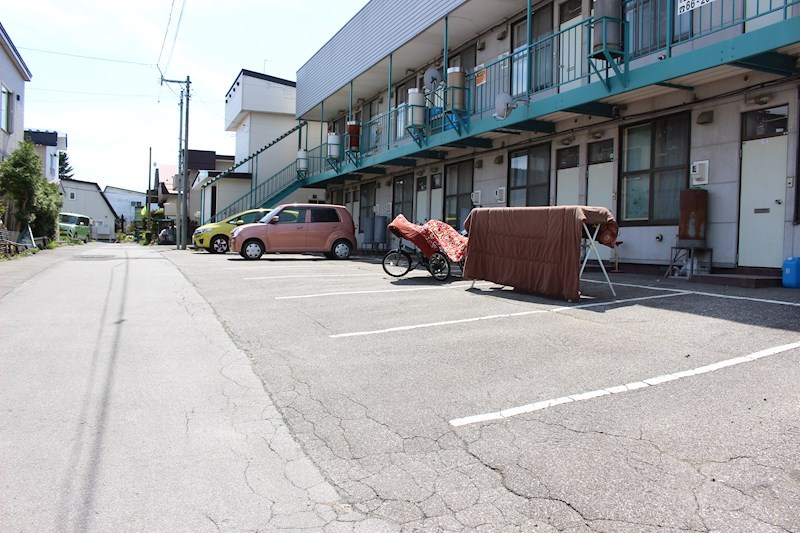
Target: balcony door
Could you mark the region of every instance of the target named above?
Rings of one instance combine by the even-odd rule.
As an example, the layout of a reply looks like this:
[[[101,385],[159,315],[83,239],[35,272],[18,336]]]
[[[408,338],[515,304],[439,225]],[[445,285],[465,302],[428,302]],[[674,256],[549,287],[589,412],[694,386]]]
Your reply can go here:
[[[512,60],[512,94],[517,95],[525,94],[528,88],[527,71],[529,58],[532,62],[531,68],[532,86],[534,92],[552,86],[553,82],[553,41],[550,37],[553,33],[553,10],[551,4],[534,10],[531,21],[531,34],[530,39],[526,39],[525,33],[527,26],[527,20],[518,21],[513,27],[513,46],[512,50],[515,54]],[[524,54],[527,43],[531,43],[530,54]]]
[[[581,85],[581,77],[583,73],[583,67],[585,52],[583,25],[579,25],[582,19],[581,8],[582,0],[568,0],[559,6],[560,33],[559,38],[559,81],[561,85],[561,91],[565,91]]]

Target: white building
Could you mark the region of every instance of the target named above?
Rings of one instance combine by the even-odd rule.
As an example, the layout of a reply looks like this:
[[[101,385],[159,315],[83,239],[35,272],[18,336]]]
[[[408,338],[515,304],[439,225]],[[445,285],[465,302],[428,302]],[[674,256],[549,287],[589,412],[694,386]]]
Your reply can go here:
[[[59,135],[58,132],[52,131],[25,130],[25,138],[30,140],[33,144],[37,153],[42,161],[43,171],[43,176],[47,181],[52,183],[58,180],[59,176],[59,152],[66,151],[68,147],[67,139],[67,135]]]
[[[196,182],[193,186],[199,191],[203,201],[202,218],[205,223],[215,215],[224,217],[247,209],[284,202],[326,201],[324,188],[311,188],[286,190],[284,180],[274,179],[277,174],[291,181],[299,178],[295,165],[299,147],[307,145],[308,138],[320,143],[320,123],[312,121],[298,122],[295,118],[295,82],[243,69],[226,94],[225,129],[236,133],[235,163],[221,173]]]
[[[91,238],[97,240],[113,240],[115,236],[118,218],[114,209],[105,196],[97,183],[70,179],[60,179],[59,184],[63,197],[62,212],[68,212],[82,214],[90,217],[93,221]]]
[[[0,161],[8,157],[23,139],[24,123],[25,83],[30,81],[33,76],[3,26],[0,23]]]
[[[144,206],[146,199],[146,193],[116,187],[106,186],[103,190],[103,194],[114,211],[117,216],[126,225],[141,217],[141,211]]]

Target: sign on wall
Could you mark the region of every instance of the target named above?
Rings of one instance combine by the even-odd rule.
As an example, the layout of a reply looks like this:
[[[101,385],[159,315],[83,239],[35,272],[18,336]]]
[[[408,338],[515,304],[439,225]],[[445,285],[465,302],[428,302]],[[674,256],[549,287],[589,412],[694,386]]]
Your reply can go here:
[[[677,5],[677,14],[679,15],[687,13],[693,10],[703,6],[709,4],[715,0],[678,0]]]

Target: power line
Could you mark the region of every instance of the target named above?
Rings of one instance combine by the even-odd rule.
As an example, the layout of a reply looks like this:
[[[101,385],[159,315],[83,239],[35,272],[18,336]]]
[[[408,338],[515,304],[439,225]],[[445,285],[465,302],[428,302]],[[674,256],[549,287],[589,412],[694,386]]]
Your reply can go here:
[[[161,59],[168,34],[169,29],[171,22],[172,15],[174,6],[174,0],[172,1],[169,14],[168,21],[165,31],[164,40],[163,38],[161,48],[156,65],[160,64]]]
[[[55,51],[31,48],[18,47],[18,49],[58,55],[73,57],[90,60],[137,65],[142,66],[155,66],[154,64],[124,60],[105,58],[60,52]]]
[[[81,91],[74,91],[42,88],[28,87],[25,91],[39,91],[50,92],[85,95],[106,96],[133,97],[150,97],[155,95],[149,94],[132,94],[110,93],[85,92]]]
[[[186,4],[186,0],[182,0],[181,7],[177,23],[169,56],[164,67],[164,71],[167,71],[173,55],[179,31],[181,24],[185,6]]]

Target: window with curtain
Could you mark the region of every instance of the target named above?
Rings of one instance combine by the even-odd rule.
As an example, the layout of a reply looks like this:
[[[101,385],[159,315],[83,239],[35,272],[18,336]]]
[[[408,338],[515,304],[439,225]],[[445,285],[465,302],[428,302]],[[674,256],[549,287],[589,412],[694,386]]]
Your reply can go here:
[[[445,170],[446,175],[445,184],[445,221],[459,231],[463,229],[463,224],[472,208],[471,194],[473,191],[473,160],[469,160],[447,166]]]
[[[550,143],[532,147],[526,150],[511,153],[508,189],[508,203],[509,207],[544,206],[549,205],[550,181]]]
[[[620,221],[637,224],[677,224],[679,216],[679,192],[687,186],[689,165],[689,147],[690,117],[688,113],[654,120],[649,123],[631,126],[623,130],[623,162],[620,189]]]

